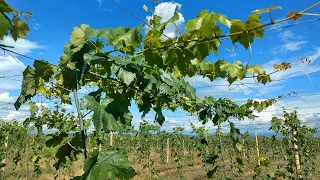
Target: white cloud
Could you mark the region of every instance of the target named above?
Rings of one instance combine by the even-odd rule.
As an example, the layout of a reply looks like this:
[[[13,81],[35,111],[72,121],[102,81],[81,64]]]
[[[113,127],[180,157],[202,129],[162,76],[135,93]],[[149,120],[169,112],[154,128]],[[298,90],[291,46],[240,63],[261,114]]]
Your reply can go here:
[[[299,57],[291,57],[285,60],[275,59],[268,62],[262,65],[262,66],[266,71],[268,73],[275,71],[272,64],[276,64],[284,62],[292,62],[302,57],[308,57],[312,62],[311,64],[305,63],[298,61],[292,64],[292,67],[284,71],[278,72],[271,75],[272,79],[280,79],[299,76],[316,72],[320,71],[320,66],[319,66],[313,62],[319,61],[320,53],[320,47],[318,47],[313,50],[313,52],[306,53],[303,55]],[[279,83],[281,82],[276,82]]]
[[[6,90],[10,90],[19,89],[21,86],[22,73],[26,67],[23,62],[16,58],[14,58],[8,55],[4,56],[0,56],[0,91],[1,89]]]
[[[11,95],[14,90],[18,92],[21,87],[22,75],[23,72],[26,67],[24,63],[17,57],[13,54],[4,53],[6,54],[0,56],[0,88],[1,92],[0,97],[0,101],[7,103],[0,106],[0,117],[7,120],[15,120],[22,121],[29,113],[28,109],[29,109],[27,105],[23,105],[19,111],[15,111],[15,109],[12,103],[14,103],[17,97]],[[46,48],[42,46],[35,42],[24,39],[19,39],[16,41],[13,40],[12,37],[6,36],[0,43],[5,45],[14,46],[12,50],[21,54],[26,54],[30,53],[33,49]]]
[[[106,8],[102,5],[104,4],[103,0],[97,0],[100,10],[101,9],[107,12],[112,13],[113,13],[113,10],[109,8]],[[119,0],[115,0],[116,4],[117,3],[121,2]]]
[[[9,73],[13,71],[18,72],[22,72],[25,68],[25,67],[24,63],[19,60],[18,59],[8,55],[6,56],[0,56],[0,74],[3,74],[8,75],[8,73],[12,74],[13,73]]]
[[[174,14],[176,7],[178,6],[179,10],[181,8],[181,4],[173,2],[164,2],[159,4],[155,7],[155,11],[154,14],[159,16],[163,19],[161,19],[161,23],[168,21]],[[177,35],[177,29],[176,27],[177,26],[178,27],[184,23],[185,21],[184,16],[180,13],[178,13],[179,17],[179,20],[175,21],[175,23],[175,24],[172,23],[168,24],[165,29],[164,32],[165,35],[171,38],[176,37]],[[149,23],[150,20],[152,16],[148,16],[146,17]],[[163,36],[161,36],[165,39],[167,37]]]
[[[0,116],[1,114],[1,119],[5,120],[6,121],[15,121],[13,120],[20,122],[24,121],[28,116],[28,113],[27,113],[20,111],[12,110],[10,110],[5,113],[6,114],[1,113]]]
[[[71,105],[69,104],[62,104],[62,108],[66,109],[67,110],[72,110],[73,109]]]
[[[16,41],[14,41],[12,37],[8,36],[5,36],[4,38],[0,43],[3,44],[15,47],[13,49],[9,49],[11,50],[21,54],[26,54],[30,53],[33,49],[43,49],[47,47],[38,44],[38,43],[24,39],[19,39]]]
[[[37,102],[36,105],[39,109],[46,108],[48,107],[48,104],[46,103]]]
[[[282,41],[287,42],[285,41],[289,41],[295,39],[295,40],[299,39],[303,39],[304,38],[300,35],[297,35],[293,33],[293,32],[289,30],[285,30],[284,32],[278,34],[278,37],[280,37]]]
[[[39,23],[34,23],[33,22],[32,27],[34,30],[39,30],[41,26]]]
[[[9,92],[5,92],[0,94],[0,119],[3,119],[7,121],[15,120],[22,121],[26,116],[29,112],[28,110],[29,106],[26,104],[22,105],[21,109],[18,110],[20,111],[16,111],[14,105],[12,104],[16,101],[17,97],[18,96],[11,96]]]
[[[14,103],[16,99],[17,98],[15,98],[11,96],[10,96],[8,92],[3,92],[5,93],[1,93],[0,96],[0,102],[5,103]]]
[[[320,56],[320,47],[316,48],[316,51],[313,55],[309,56],[309,59],[312,61],[318,60]]]
[[[9,54],[5,52],[5,54],[4,55],[0,55],[0,76],[6,76],[6,78],[0,78],[0,89],[12,90],[13,89],[19,89],[21,86],[22,73],[26,67],[24,63],[17,57],[13,54]],[[5,45],[14,46],[14,48],[9,50],[12,50],[21,54],[27,54],[31,52],[32,50],[41,48],[45,48],[44,46],[38,45],[38,43],[24,39],[19,39],[15,41],[9,36],[5,36],[3,40],[0,43]]]
[[[288,42],[282,45],[281,48],[282,50],[289,51],[297,51],[301,49],[304,44],[307,44],[307,41],[291,41],[289,42]]]
[[[234,52],[230,54],[229,57],[234,57],[238,55],[236,54],[238,53]]]
[[[186,81],[190,83],[193,87],[197,88],[196,92],[199,97],[209,96],[218,97],[231,97],[237,95],[243,95],[251,97],[262,97],[253,90],[260,92],[259,93],[270,98],[268,95],[273,92],[281,92],[279,91],[285,88],[284,82],[288,82],[286,80],[280,81],[276,81],[269,83],[265,85],[256,83],[254,79],[250,78],[246,78],[240,82],[246,85],[235,85],[240,83],[235,81],[232,86],[228,86],[229,84],[226,79],[217,79],[212,82],[207,78],[198,75],[190,78],[186,78]],[[312,73],[320,71],[320,65],[314,65],[306,63],[302,63],[299,61],[291,65],[293,66],[285,71],[278,72],[271,75],[271,79],[277,80],[295,77],[304,75]],[[273,64],[276,64],[284,62],[291,62],[301,57],[292,57],[286,60],[275,59],[268,62],[262,65],[263,69],[268,73],[274,72]],[[307,53],[303,56],[310,57],[313,61],[319,60],[320,54],[320,46],[313,51],[314,52]],[[306,81],[310,81],[307,78]]]
[[[301,49],[304,45],[308,43],[308,42],[302,39],[304,39],[303,36],[299,35],[298,35],[289,30],[285,30],[285,31],[278,34],[278,36],[281,40],[283,43],[280,47],[272,51],[274,52],[271,53],[276,54],[289,51],[297,51]]]
[[[7,114],[7,119],[11,120],[16,119],[16,116],[17,118],[20,114],[20,112],[18,111],[9,111],[8,116]]]

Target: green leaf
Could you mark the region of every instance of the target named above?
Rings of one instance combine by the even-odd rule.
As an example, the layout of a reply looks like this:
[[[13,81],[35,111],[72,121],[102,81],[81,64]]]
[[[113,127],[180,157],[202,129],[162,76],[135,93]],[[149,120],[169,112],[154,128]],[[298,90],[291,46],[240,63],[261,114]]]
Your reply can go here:
[[[9,31],[11,31],[13,27],[13,25],[11,23],[9,18],[2,12],[0,12],[0,25],[1,23],[0,30],[0,40],[2,40],[4,36],[8,35],[9,33]]]
[[[12,36],[15,41],[19,38],[26,38],[30,29],[29,28],[27,24],[19,18],[15,17],[14,17],[12,21],[14,25],[12,30],[11,32]]]
[[[38,111],[38,107],[37,107],[36,103],[32,102],[29,103],[30,110],[28,111],[30,111],[30,115],[33,116],[35,116]]]
[[[0,0],[0,6],[1,12],[10,13],[12,12],[12,8],[10,7],[9,6],[6,2],[5,0]]]
[[[139,37],[139,32],[140,28],[139,27],[137,28],[129,29],[126,33],[119,35],[116,37],[111,41],[108,43],[113,45],[115,50],[119,50],[121,49],[124,51],[132,52],[136,51],[133,49],[139,47],[140,38]],[[126,47],[128,48],[125,48]]]
[[[73,32],[72,32],[70,37],[70,41],[72,44],[73,45],[76,47],[82,47],[84,45],[85,39],[85,33],[81,28],[75,27],[74,28]]]
[[[46,146],[51,147],[55,147],[62,143],[62,142],[64,139],[64,138],[68,137],[68,134],[64,132],[60,132],[62,133],[53,134],[49,134],[46,136],[50,138],[45,142]]]
[[[215,165],[216,161],[219,157],[217,154],[211,153],[207,155],[204,160],[205,162],[210,164]]]
[[[161,83],[160,88],[159,86],[159,90],[169,95],[172,95],[172,92],[171,87],[164,83]]]
[[[156,113],[155,119],[161,126],[165,120],[165,117],[164,117],[161,109],[160,108],[156,108],[158,109],[155,109]]]
[[[189,32],[197,32],[199,31],[202,36],[209,38],[215,36],[215,34],[218,35],[222,35],[222,31],[221,34],[217,33],[218,29],[220,29],[216,24],[217,21],[225,25],[230,29],[231,23],[226,16],[212,12],[208,14],[208,10],[204,10],[198,14],[197,18],[193,19],[188,21],[186,25],[186,30]]]
[[[88,180],[97,180],[114,179],[125,180],[133,178],[136,174],[135,170],[132,167],[132,166],[128,160],[123,154],[118,151],[114,150],[104,150],[100,152],[96,150],[94,150],[89,156],[87,160],[85,161],[84,170],[84,174],[81,178]]]
[[[251,66],[249,65],[247,68],[247,72],[251,73],[253,75],[256,73],[261,74],[265,73],[265,72],[261,66],[256,64],[257,65]]]
[[[249,34],[248,34],[249,36],[249,40],[251,36],[249,35],[253,34],[255,37],[260,38],[262,38],[264,34],[263,24],[260,21],[260,16],[256,14],[251,14],[253,15],[249,15],[248,18],[247,23],[246,21],[247,30],[250,30]],[[252,36],[252,41],[250,43],[254,42],[253,41],[253,37]],[[259,27],[261,28],[258,28]]]
[[[245,33],[243,34],[242,34],[240,39],[239,40],[240,44],[247,49],[248,49],[249,45],[250,46],[254,39],[254,36],[250,35],[246,33]]]
[[[124,125],[129,125],[131,124],[132,116],[129,110],[128,111],[128,106],[130,106],[130,102],[126,100],[115,100],[110,98],[106,98],[102,99],[102,102],[100,103],[96,101],[95,97],[91,96],[84,96],[81,100],[81,108],[84,109],[88,109],[93,111],[94,112],[93,117],[93,123],[96,129],[96,131],[100,132],[102,130],[122,131]]]
[[[248,16],[248,20],[244,23],[239,20],[233,20],[232,23],[230,30],[230,37],[233,43],[239,42],[242,45],[247,49],[250,46],[254,39],[254,37],[261,38],[262,38],[264,34],[264,30],[260,21],[260,18],[258,14],[253,14]]]
[[[237,142],[236,145],[236,149],[240,152],[241,152],[243,148],[243,144],[239,142]]]
[[[260,14],[268,12],[271,12],[272,10],[281,9],[283,8],[280,6],[272,6],[268,8],[258,9],[250,12],[258,14]]]
[[[189,20],[186,25],[186,30],[189,32],[191,32],[195,30],[200,30],[202,26],[203,21],[203,17],[198,17],[200,18],[196,18],[192,20]]]
[[[163,32],[165,28],[169,23],[173,23],[179,20],[179,18],[180,18],[178,13],[177,11],[179,7],[177,6],[173,15],[169,20],[163,23],[158,26],[155,27],[157,31],[159,31],[163,33]]]
[[[127,32],[126,28],[122,27],[118,27],[114,28],[109,28],[101,30],[100,31],[98,35],[98,37],[107,39],[110,43],[111,42],[118,36],[125,34]]]
[[[232,23],[231,22],[228,18],[227,16],[220,14],[219,15],[218,21],[222,24],[228,27],[229,28],[230,28]]]
[[[94,112],[93,117],[93,123],[97,132],[101,132],[99,131],[104,130],[121,131],[122,129],[121,124],[119,124],[116,120],[111,114],[107,113],[105,109],[110,102],[108,99],[104,99],[102,103],[103,104],[98,103],[93,96],[84,96],[81,100],[81,108],[84,109],[86,108],[93,111]]]
[[[17,111],[21,106],[23,102],[24,103],[29,99],[35,95],[36,91],[36,79],[35,71],[31,66],[27,66],[23,73],[23,76],[21,88],[21,92],[19,97],[16,101],[14,105]]]
[[[52,146],[59,146],[57,151],[55,155],[55,157],[57,160],[54,166],[57,170],[61,167],[63,167],[67,162],[67,157],[70,159],[77,159],[77,155],[81,153],[81,144],[82,146],[81,139],[81,135],[80,133],[76,133],[71,135],[69,135],[63,132],[63,133],[48,135],[52,137],[46,142],[47,145]]]
[[[117,74],[118,78],[120,78],[128,87],[131,84],[136,77],[136,74],[133,73],[125,70],[122,68],[120,68],[118,72],[118,76]]]
[[[229,65],[228,68],[228,75],[232,78],[236,77],[240,71],[243,67],[242,62],[238,61],[233,62],[235,63]]]
[[[257,79],[259,83],[260,82],[262,83],[265,84],[272,81],[270,75],[268,75],[265,73],[258,75]]]
[[[64,68],[62,72],[63,76],[63,86],[68,89],[72,90],[73,89],[78,89],[77,85],[82,85],[83,79],[85,72],[89,69],[89,65],[90,61],[89,60],[84,58],[85,56],[84,57],[85,54],[90,52],[88,44],[84,44],[81,48],[82,49],[76,48],[77,49],[75,52],[71,52],[75,49],[73,49],[72,50],[70,46],[65,46],[65,51],[70,54],[70,58],[66,60],[70,61],[69,62],[65,61],[64,63],[73,64],[71,69],[69,68]],[[61,64],[61,61],[58,63]],[[64,67],[64,65],[61,66]],[[67,51],[72,51],[70,52]]]
[[[36,84],[36,80],[35,82],[36,77],[35,76],[35,72],[33,68],[29,66],[27,66],[23,73],[23,79],[21,89],[21,94],[23,94],[25,96],[29,95],[33,95],[35,94]]]
[[[218,27],[215,24],[219,17],[219,15],[214,13],[210,13],[210,14],[203,18],[203,19],[200,32],[202,33],[200,34],[207,38],[209,38],[214,37],[215,29]]]
[[[246,29],[246,27],[245,23],[244,23],[239,20],[232,20],[232,24],[230,30],[230,34],[234,34],[234,35],[231,35],[230,37],[233,43],[235,43],[239,41],[241,36],[242,31],[243,33]],[[240,34],[235,34],[233,33],[240,33]]]
[[[41,61],[34,61],[33,67],[34,65],[35,69],[35,74],[37,78],[40,78],[47,82],[47,80],[48,82],[53,75],[54,73],[54,66],[53,66],[49,63]]]

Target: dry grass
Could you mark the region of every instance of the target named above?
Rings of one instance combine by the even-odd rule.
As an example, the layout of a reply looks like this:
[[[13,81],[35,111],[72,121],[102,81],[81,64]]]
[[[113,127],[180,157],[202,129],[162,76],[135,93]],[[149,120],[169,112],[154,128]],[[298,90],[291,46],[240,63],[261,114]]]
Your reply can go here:
[[[80,154],[79,160],[72,164],[73,165],[69,168],[62,169],[57,172],[53,167],[54,161],[47,161],[44,159],[40,160],[39,165],[42,172],[38,177],[31,176],[31,164],[29,161],[29,170],[28,179],[54,180],[54,174],[58,175],[59,179],[69,180],[71,176],[75,176],[83,174],[83,159]],[[174,162],[170,162],[167,164],[163,164],[159,154],[152,152],[151,155],[151,159],[155,161],[155,168],[161,180],[171,180],[180,179],[180,176],[177,170],[178,165]],[[183,166],[183,176],[188,180],[194,180],[207,179],[205,170],[202,164],[202,159],[195,156],[194,166],[191,162],[186,162]],[[253,162],[249,163],[245,162],[247,171],[246,170],[243,174],[239,174],[236,169],[231,167],[232,163],[229,159],[226,158],[225,161],[226,166],[224,170],[218,172],[217,177],[227,176],[237,180],[253,179],[252,178],[254,174],[253,169],[255,163]],[[27,171],[25,157],[26,156],[22,155],[22,159],[18,165],[15,171],[13,171],[13,166],[12,162],[8,162],[8,166],[5,167],[5,174],[8,180],[25,179],[27,175]],[[151,168],[142,168],[142,163],[137,163],[133,165],[137,173],[137,175],[132,179],[137,180],[149,180],[153,179],[152,177]],[[308,179],[320,179],[320,153],[317,157],[317,169],[315,173],[315,177],[312,177]],[[270,167],[271,170],[275,168],[275,165],[280,162],[273,162]],[[220,178],[213,178],[218,179]]]

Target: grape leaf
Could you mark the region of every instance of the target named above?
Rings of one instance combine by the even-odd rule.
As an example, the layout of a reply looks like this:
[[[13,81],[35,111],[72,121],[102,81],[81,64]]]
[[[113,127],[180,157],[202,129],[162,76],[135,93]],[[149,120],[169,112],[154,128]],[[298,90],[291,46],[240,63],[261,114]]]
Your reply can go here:
[[[239,20],[232,20],[232,24],[230,29],[230,33],[235,35],[232,35],[230,36],[233,43],[234,43],[238,42],[241,36],[241,34],[234,34],[235,33],[240,33],[245,31],[246,29],[246,25],[242,22]]]
[[[298,12],[299,13],[292,12],[288,12],[287,17],[294,21],[299,20],[297,19],[301,18],[302,14]]]
[[[189,20],[186,25],[186,30],[189,32],[191,32],[195,30],[199,30],[201,28],[203,21],[203,17],[199,17],[192,20]]]
[[[165,116],[164,118],[161,108],[157,108],[155,109],[156,113],[155,119],[157,123],[158,122],[161,126],[165,120]]]
[[[9,33],[9,31],[11,31],[13,27],[13,25],[11,23],[9,18],[2,12],[0,12],[0,25],[1,23],[0,30],[0,40],[2,40],[4,36],[8,35]]]
[[[248,16],[248,21],[247,19],[246,24],[247,30],[251,30],[250,31],[248,34],[250,39],[250,35],[252,34],[256,37],[258,38],[262,38],[264,34],[264,29],[262,28],[263,24],[260,21],[260,19],[259,15],[255,14],[253,14]],[[254,41],[252,40],[250,43],[251,43]]]
[[[265,73],[265,72],[261,66],[257,65],[252,66],[248,65],[247,70],[247,72],[251,73],[253,75],[256,73],[261,74]]]
[[[260,22],[260,18],[258,14],[253,14],[248,16],[248,20],[244,23],[239,20],[233,20],[232,23],[230,30],[230,37],[233,43],[239,42],[242,45],[247,49],[253,41],[254,39],[254,37],[261,38],[262,38],[264,34],[264,30],[262,27],[262,23]]]
[[[73,45],[77,47],[82,47],[84,45],[85,39],[85,33],[81,28],[75,27],[74,28],[73,32],[72,32],[70,37],[70,41],[72,44]]]
[[[35,74],[37,78],[40,78],[47,82],[52,77],[54,73],[54,67],[49,63],[48,63],[41,61],[34,61],[33,67],[34,65],[35,69]]]
[[[21,89],[21,93],[25,96],[30,95],[34,95],[35,93],[36,83],[35,78],[36,80],[35,75],[36,75],[34,70],[31,66],[27,66],[23,73],[23,79]]]
[[[86,108],[93,111],[93,123],[97,132],[99,132],[102,130],[107,130],[118,131],[122,130],[121,124],[119,124],[112,115],[106,112],[105,109],[109,103],[110,103],[108,99],[104,99],[101,104],[97,102],[93,96],[84,96],[81,100],[81,108],[84,109]]]
[[[236,145],[236,149],[240,152],[241,152],[243,148],[243,144],[239,142],[237,142]]]
[[[136,74],[133,73],[123,69],[124,68],[120,68],[118,72],[118,76],[117,74],[118,78],[120,78],[128,87],[131,84],[136,77]]]
[[[123,100],[116,100],[109,98],[104,98],[101,103],[98,103],[95,98],[96,97],[90,96],[89,95],[87,96],[82,97],[81,102],[81,108],[84,109],[88,109],[93,111],[93,123],[95,127],[98,132],[102,130],[122,131],[124,125],[130,125],[132,117],[132,116],[129,110],[128,111],[128,107],[131,104]]]
[[[27,24],[19,18],[15,17],[14,17],[12,21],[14,25],[12,30],[11,32],[12,36],[15,41],[19,38],[26,38],[28,34],[29,29],[30,30]]]
[[[137,28],[131,29],[127,32],[123,34],[119,35],[116,37],[111,41],[108,43],[113,45],[115,50],[120,50],[120,49],[124,50],[128,52],[132,52],[135,50],[129,48],[134,48],[139,47],[139,42],[140,42],[138,34],[140,29],[139,27]],[[123,49],[126,47],[128,47],[127,49]]]
[[[132,167],[132,166],[125,155],[116,150],[103,150],[99,152],[95,149],[89,156],[87,160],[85,161],[84,170],[84,174],[81,179],[92,180],[97,180],[114,179],[125,180],[133,178],[136,174],[135,170]]]
[[[272,10],[281,9],[283,8],[280,6],[271,6],[271,7],[260,9],[258,9],[250,12],[258,14],[260,14],[268,12],[271,12]]]
[[[0,0],[0,6],[1,12],[4,12],[8,13],[12,12],[12,8],[7,4],[5,0]]]
[[[162,34],[165,28],[169,23],[173,23],[179,20],[180,17],[178,13],[177,12],[177,11],[179,7],[177,5],[174,13],[172,17],[167,21],[163,23],[159,24],[159,25],[154,27],[156,30],[161,32]]]
[[[69,135],[71,136],[64,141],[63,140],[59,147],[57,152],[56,152],[55,156],[57,160],[55,164],[54,163],[54,167],[58,170],[59,168],[67,163],[67,159],[66,157],[70,158],[71,160],[74,159],[76,160],[77,159],[77,155],[81,153],[82,152],[81,149],[82,144],[81,141],[81,135],[80,133],[76,133],[71,135]],[[55,139],[55,135],[51,137]],[[59,138],[65,138],[65,136],[63,136]],[[58,134],[57,136],[59,136]],[[58,143],[57,141],[56,143]]]
[[[232,78],[236,77],[240,71],[242,68],[243,70],[243,66],[241,62],[239,61],[235,61],[234,63],[229,65],[228,68],[228,75]]]

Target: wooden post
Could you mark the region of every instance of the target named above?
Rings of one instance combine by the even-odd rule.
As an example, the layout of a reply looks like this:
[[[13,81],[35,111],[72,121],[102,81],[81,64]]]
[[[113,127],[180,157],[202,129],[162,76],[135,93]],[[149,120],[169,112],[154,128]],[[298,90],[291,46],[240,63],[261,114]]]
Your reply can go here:
[[[183,150],[184,158],[186,156],[185,143],[184,139],[182,139]]]
[[[7,154],[6,150],[7,152],[8,142],[8,136],[5,137],[4,151],[4,155],[6,156]],[[6,158],[6,157],[2,160],[2,164],[5,164]],[[2,167],[2,173],[4,173],[5,167]]]
[[[78,96],[77,89],[74,89],[73,92],[75,103],[78,115],[80,127],[82,140],[82,147],[85,160],[87,157],[86,143],[85,140],[86,140],[85,135],[84,128],[84,124],[81,111],[80,112],[80,108],[78,100]]]
[[[297,179],[301,179],[301,177],[298,173],[301,168],[300,165],[300,161],[298,149],[298,146],[296,137],[297,133],[296,129],[293,129],[292,132],[292,136],[293,148],[295,161],[296,169],[296,175]]]
[[[100,152],[102,149],[102,142],[101,133],[99,136],[99,142],[98,151]]]
[[[110,134],[110,146],[113,146],[113,132],[111,130],[109,134]]]
[[[26,157],[27,155],[26,160],[26,180],[30,179],[28,178],[29,176],[29,159],[30,161],[29,152],[29,145],[30,137],[29,136],[31,135],[27,135],[26,146]]]
[[[168,165],[169,161],[169,156],[170,152],[169,143],[169,138],[167,138],[167,147],[166,152],[167,150],[166,155],[166,162]]]
[[[258,139],[257,132],[255,132],[256,146],[257,153],[258,161],[258,165],[260,166],[261,165],[260,162],[259,147]]]
[[[242,141],[243,145],[243,158],[244,160],[246,156],[245,147],[245,139],[243,137]]]

